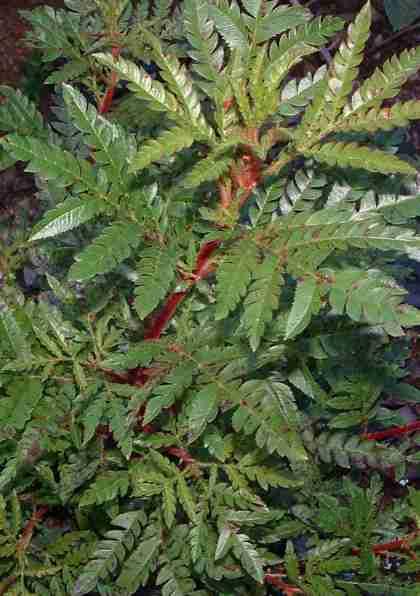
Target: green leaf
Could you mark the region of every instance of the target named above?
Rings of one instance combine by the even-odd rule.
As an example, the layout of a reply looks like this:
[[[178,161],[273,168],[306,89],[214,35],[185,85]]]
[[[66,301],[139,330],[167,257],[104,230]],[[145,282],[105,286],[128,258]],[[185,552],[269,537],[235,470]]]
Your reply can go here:
[[[258,24],[255,42],[262,43],[290,29],[303,25],[313,17],[310,11],[300,6],[290,6],[278,5],[272,10],[275,4],[274,2],[265,15]]]
[[[90,486],[88,490],[84,492],[79,501],[79,506],[83,507],[98,504],[98,505],[124,497],[127,493],[129,488],[129,479],[128,472],[124,471],[110,471],[100,474]]]
[[[146,517],[143,511],[133,511],[118,515],[117,517],[113,519],[112,524],[117,528],[106,533],[104,538],[97,543],[91,560],[87,565],[77,580],[73,589],[72,596],[82,596],[90,592],[95,589],[99,581],[112,576],[125,557],[127,550],[132,550],[135,540],[140,534],[142,530],[142,526],[146,523]]]
[[[398,31],[407,26],[410,25],[420,17],[420,5],[417,0],[384,0],[384,6],[388,17],[395,31]]]
[[[258,583],[263,584],[264,580],[264,573],[263,562],[255,548],[252,544],[249,537],[245,534],[235,534],[232,536],[233,546],[233,550],[236,556],[240,561],[246,572]]]
[[[18,358],[29,359],[31,355],[31,350],[25,333],[16,317],[14,312],[6,305],[0,301],[0,336],[5,337],[7,343]]]
[[[152,34],[150,30],[145,28],[143,34],[147,41],[153,48],[153,57],[160,69],[160,73],[162,77],[167,83],[169,87],[179,100],[183,109],[183,119],[180,114],[180,120],[185,120],[185,125],[191,127],[191,131],[197,139],[210,140],[215,136],[213,130],[207,122],[202,111],[199,95],[196,90],[192,79],[186,67],[178,59],[175,55],[163,50],[160,40],[156,36]]]
[[[158,555],[162,542],[161,537],[152,537],[141,542],[124,564],[123,568],[116,582],[118,587],[122,588],[131,594],[138,590],[140,585],[145,585],[148,577],[154,566],[155,561]]]
[[[163,410],[170,407],[183,395],[185,391],[192,383],[195,370],[194,364],[188,362],[181,364],[171,371],[169,375],[164,380],[155,390],[152,397],[148,399],[143,420],[143,424],[148,424],[154,420]]]
[[[43,389],[42,383],[39,380],[28,378],[26,379],[16,380],[8,385],[7,390],[8,396],[0,399],[0,426],[10,426],[19,430],[23,430],[26,424],[30,419],[33,411],[42,397]]]
[[[43,136],[44,126],[43,120],[41,115],[37,110],[35,104],[27,99],[20,90],[2,85],[0,87],[0,94],[5,100],[0,105],[0,130],[6,132],[14,132],[20,135],[35,135]]]
[[[128,413],[127,405],[123,402],[114,398],[108,402],[108,407],[107,411],[109,418],[109,425],[118,446],[126,459],[130,458],[133,448],[133,431]]]
[[[219,535],[217,544],[215,552],[215,561],[224,557],[228,553],[230,548],[233,546],[232,535],[233,534],[231,526],[224,526],[221,530]]]
[[[346,107],[344,114],[346,117],[356,112],[362,112],[372,107],[379,107],[384,100],[392,98],[396,96],[405,82],[420,69],[420,46],[412,49],[403,51],[399,56],[394,56],[386,61],[382,67],[378,67],[374,72],[359,88],[353,95],[351,99],[351,104]]]
[[[188,415],[188,428],[192,435],[192,440],[195,440],[203,431],[207,425],[215,419],[218,411],[218,397],[219,389],[216,384],[211,384],[206,386],[193,396]]]
[[[78,227],[104,211],[105,207],[104,203],[98,199],[91,198],[87,199],[74,198],[70,197],[53,209],[50,210],[36,227],[34,232],[29,239],[32,242],[41,239],[53,237]]]
[[[167,247],[153,247],[146,249],[141,253],[139,267],[140,280],[136,288],[136,294],[135,309],[142,320],[154,310],[165,296],[175,276],[175,270],[177,258],[177,253],[172,246]]]
[[[328,90],[325,96],[326,107],[325,110],[326,116],[330,121],[335,121],[336,117],[344,106],[348,96],[352,90],[354,80],[358,77],[359,66],[363,58],[363,54],[370,31],[372,16],[371,5],[369,0],[357,15],[353,23],[349,26],[347,38],[340,46],[330,67],[328,78]]]
[[[283,279],[278,269],[278,259],[273,256],[268,256],[260,265],[259,263],[253,273],[254,280],[251,285],[247,296],[244,302],[244,312],[242,320],[246,328],[252,350],[256,351],[258,348],[266,327],[272,320],[274,310],[278,307],[280,290],[283,283]]]
[[[196,523],[197,519],[197,504],[196,504],[189,486],[184,476],[180,472],[177,475],[177,492],[178,498],[184,510],[188,517],[191,522]]]
[[[102,275],[110,272],[131,255],[132,252],[137,248],[141,241],[140,230],[136,224],[117,222],[106,228],[102,234],[89,246],[81,253],[76,257],[76,261],[71,267],[68,275],[70,280],[85,281],[97,275]]]
[[[296,288],[293,305],[287,321],[286,334],[285,339],[288,340],[295,337],[303,331],[309,324],[314,310],[314,306],[319,299],[316,280],[312,278],[309,278],[302,281],[299,281]]]
[[[212,18],[219,33],[224,39],[231,50],[237,49],[244,53],[245,53],[248,47],[248,34],[246,28],[238,10],[237,6],[229,8],[225,7],[218,8],[215,6],[209,6],[210,17]]]
[[[333,17],[326,17],[316,19],[295,29],[288,34],[282,36],[277,44],[273,43],[270,48],[270,62],[264,74],[264,85],[267,85],[270,91],[276,89],[293,66],[300,62],[303,57],[310,55],[316,52],[327,42],[328,38],[332,36],[342,29],[344,23],[341,19]]]
[[[241,298],[244,296],[251,281],[252,273],[256,266],[257,249],[254,244],[244,239],[228,254],[219,266],[217,272],[217,290],[216,320],[220,320],[226,318],[231,311],[235,309]]]
[[[383,174],[397,174],[416,175],[417,171],[415,167],[393,155],[379,150],[367,148],[356,143],[332,142],[316,145],[309,150],[304,151],[305,155],[313,157],[319,162],[326,163],[331,166],[335,166],[365,169],[372,172],[379,172]]]
[[[187,38],[192,48],[189,52],[190,57],[197,63],[193,67],[196,72],[202,77],[207,80],[217,82],[221,79],[220,71],[223,63],[223,50],[218,47],[218,37],[213,22],[209,17],[209,7],[206,0],[186,0],[183,4],[183,14],[184,26]]]
[[[167,92],[162,84],[158,81],[153,80],[143,69],[132,62],[122,58],[114,59],[111,54],[97,53],[92,55],[97,61],[118,73],[121,78],[129,81],[129,89],[141,98],[147,100],[153,110],[166,112],[173,117],[180,112],[177,100],[171,93]]]
[[[115,181],[119,179],[121,172],[128,157],[128,149],[122,129],[115,124],[111,123],[105,118],[98,114],[97,110],[93,106],[88,104],[84,96],[76,89],[68,85],[63,85],[63,97],[72,120],[72,122],[81,132],[85,134],[85,143],[95,149],[95,161],[102,166],[110,166]]]
[[[38,174],[52,181],[59,187],[65,187],[84,183],[84,179],[82,175],[81,164],[70,152],[33,137],[27,136],[21,136],[17,134],[10,134],[0,140],[5,149],[12,154],[14,158],[21,161],[28,162],[25,171]]]
[[[156,161],[168,158],[182,150],[190,147],[194,143],[194,138],[189,130],[179,127],[175,127],[170,130],[164,132],[156,139],[151,139],[144,143],[139,151],[131,158],[129,170],[132,173],[146,168]]]
[[[211,154],[205,158],[200,160],[185,177],[182,182],[182,185],[186,188],[195,188],[206,182],[208,182],[219,179],[222,175],[226,173],[234,162],[233,158],[220,156],[216,154]]]

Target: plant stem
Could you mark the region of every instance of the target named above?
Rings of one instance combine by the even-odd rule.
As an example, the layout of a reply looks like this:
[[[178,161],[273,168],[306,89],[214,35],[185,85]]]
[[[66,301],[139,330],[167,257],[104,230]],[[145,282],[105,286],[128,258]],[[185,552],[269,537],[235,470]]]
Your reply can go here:
[[[419,530],[418,530],[402,538],[397,538],[385,543],[380,543],[373,545],[371,549],[373,553],[377,555],[382,554],[388,552],[405,550],[409,550],[409,543],[415,539],[419,536]],[[361,550],[357,548],[353,548],[351,552],[355,555],[359,555]],[[414,558],[416,558],[414,554],[413,552]]]
[[[393,427],[386,430],[376,432],[368,433],[364,433],[361,435],[363,439],[370,440],[370,441],[381,440],[403,436],[410,433],[420,430],[420,420],[418,420],[413,422],[406,425]]]
[[[12,585],[17,581],[17,577],[15,576],[9,576],[1,582],[0,587],[0,596],[2,596],[7,593],[7,592]]]
[[[280,574],[272,574],[268,573],[270,574],[266,574],[264,578],[265,582],[277,588],[281,589],[286,596],[292,596],[295,594],[303,594],[303,591],[299,588],[293,586],[284,582]]]
[[[48,511],[48,506],[42,506],[38,509],[35,509],[31,517],[26,524],[24,528],[17,544],[16,550],[19,556],[27,549],[31,541],[36,525],[41,521]]]
[[[116,88],[118,81],[118,75],[114,70],[111,74],[111,78],[110,83],[100,104],[98,111],[100,114],[104,114],[108,112],[111,106],[114,96]],[[121,48],[116,46],[112,48],[112,56],[116,59],[120,56]]]

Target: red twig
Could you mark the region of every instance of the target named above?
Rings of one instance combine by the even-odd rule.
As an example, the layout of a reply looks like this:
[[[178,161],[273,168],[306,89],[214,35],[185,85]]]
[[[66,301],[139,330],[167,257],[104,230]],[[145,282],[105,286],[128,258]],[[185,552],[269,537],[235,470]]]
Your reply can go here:
[[[184,299],[189,291],[185,290],[170,294],[161,310],[152,318],[152,321],[144,336],[144,340],[151,340],[158,339],[175,313],[178,306]],[[211,256],[220,245],[222,241],[216,240],[204,244],[201,248],[197,256],[196,263],[190,285],[192,287],[195,283],[208,275],[212,270]]]
[[[413,422],[406,425],[393,427],[386,430],[376,432],[368,433],[364,433],[360,436],[364,439],[373,441],[399,437],[420,430],[420,420],[418,420]]]
[[[118,75],[114,70],[111,75],[110,83],[101,102],[97,111],[101,114],[108,112],[111,106],[114,96],[116,88],[118,81]],[[116,47],[112,47],[112,55],[116,60],[119,56],[122,48]]]
[[[36,525],[41,521],[48,511],[48,506],[41,506],[33,512],[31,517],[26,524],[18,541],[16,549],[18,554],[20,554],[27,549],[31,541]]]
[[[183,464],[188,465],[194,464],[196,460],[188,453],[188,451],[182,448],[174,447],[169,447],[166,451],[167,453],[176,457],[180,460]]]
[[[293,586],[284,582],[282,578],[283,576],[279,574],[273,574],[267,573],[264,578],[265,582],[277,588],[282,590],[286,596],[292,596],[295,594],[303,594],[303,591],[299,588]]]
[[[187,294],[187,291],[182,291],[178,292],[173,292],[168,298],[161,310],[153,317],[152,322],[144,337],[145,340],[153,340],[159,338],[168,323],[172,318],[178,306],[183,300]]]
[[[419,536],[419,532],[418,530],[402,538],[397,538],[385,543],[380,543],[373,545],[371,550],[375,555],[379,555],[384,553],[396,551],[409,551],[412,557],[412,558],[416,559],[416,556],[414,552],[410,552],[410,542]],[[356,548],[352,548],[352,553],[356,556],[360,554],[360,549]]]
[[[2,596],[7,593],[7,592],[12,585],[17,581],[17,577],[15,576],[9,576],[1,582],[0,587],[0,596]]]

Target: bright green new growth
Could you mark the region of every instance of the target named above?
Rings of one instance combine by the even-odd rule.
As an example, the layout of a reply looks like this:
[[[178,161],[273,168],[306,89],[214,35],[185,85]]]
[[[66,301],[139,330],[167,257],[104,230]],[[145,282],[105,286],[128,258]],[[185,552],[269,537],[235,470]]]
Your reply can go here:
[[[417,163],[397,153],[391,131],[420,118],[419,101],[384,105],[420,67],[420,49],[406,50],[359,83],[359,72],[371,25],[371,6],[367,3],[346,31],[330,65],[299,80],[292,69],[331,41],[345,26],[335,17],[313,18],[308,9],[264,0],[184,0],[177,9],[167,0],[132,2],[128,0],[66,0],[67,10],[38,9],[26,15],[34,28],[31,37],[49,62],[64,54],[67,63],[48,77],[57,87],[54,122],[45,124],[33,105],[20,92],[0,87],[1,165],[24,161],[35,175],[46,212],[29,234],[24,249],[20,239],[0,256],[5,272],[0,309],[0,594],[128,596],[137,593],[167,596],[266,596],[274,590],[311,596],[417,595],[418,537],[412,531],[420,519],[420,493],[411,487],[403,499],[386,504],[381,498],[385,478],[405,479],[418,458],[419,431],[387,445],[363,435],[372,423],[384,428],[405,423],[398,412],[386,406],[390,396],[403,406],[420,401],[419,389],[406,383],[407,328],[420,325],[419,311],[404,303],[401,272],[393,263],[399,254],[418,259],[420,244],[414,219],[420,215],[420,198],[410,190]],[[46,277],[46,299],[25,299],[14,278],[23,260],[43,250],[55,267]],[[373,545],[400,539],[409,534],[409,550],[392,550],[400,566],[387,570]],[[109,115],[103,108],[103,78],[119,86]],[[154,77],[146,71],[151,62],[157,68]],[[68,527],[57,527],[63,516]]]

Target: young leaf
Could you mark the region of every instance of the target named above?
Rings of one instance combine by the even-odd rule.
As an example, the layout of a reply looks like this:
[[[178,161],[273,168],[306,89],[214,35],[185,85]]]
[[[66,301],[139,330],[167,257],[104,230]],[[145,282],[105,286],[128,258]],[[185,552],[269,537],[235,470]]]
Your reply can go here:
[[[257,249],[253,244],[247,241],[241,241],[231,252],[219,266],[217,273],[217,295],[216,320],[220,320],[226,318],[231,311],[235,308],[240,300],[245,294],[251,279],[252,272],[256,264]]]
[[[286,330],[286,335],[285,339],[288,340],[295,337],[305,329],[310,322],[314,308],[314,304],[318,298],[316,279],[308,278],[298,283],[295,292],[294,302],[288,318]]]
[[[177,254],[173,247],[157,248],[152,247],[144,250],[141,254],[139,265],[140,281],[137,286],[136,291],[136,298],[135,305],[138,315],[143,319],[155,309],[166,294],[174,278]]]
[[[247,296],[244,302],[244,312],[242,320],[246,328],[252,350],[256,351],[264,334],[266,326],[272,320],[273,312],[278,306],[280,290],[283,280],[278,268],[278,261],[276,257],[272,256],[267,256],[263,262],[257,266],[253,273],[254,280],[251,285]]]
[[[93,198],[87,199],[73,198],[69,198],[48,212],[36,227],[34,232],[29,239],[31,242],[42,239],[53,237],[76,228],[85,223],[97,215],[101,214],[105,209],[104,203],[98,199]]]
[[[139,227],[135,224],[117,222],[105,229],[103,233],[88,247],[76,257],[76,261],[69,270],[69,280],[85,281],[97,275],[102,275],[108,273],[130,256],[133,251],[137,248],[141,240],[140,231]]]

